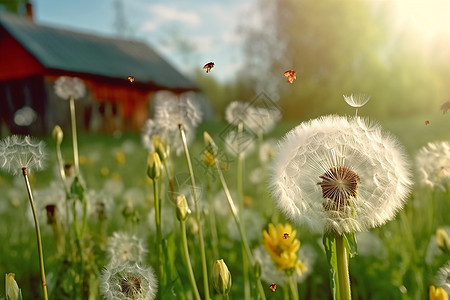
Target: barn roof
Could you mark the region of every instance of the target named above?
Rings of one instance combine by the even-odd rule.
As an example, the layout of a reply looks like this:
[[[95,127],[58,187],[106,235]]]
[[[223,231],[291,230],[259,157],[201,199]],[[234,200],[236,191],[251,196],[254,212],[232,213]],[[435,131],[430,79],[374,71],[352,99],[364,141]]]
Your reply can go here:
[[[0,25],[47,69],[103,76],[110,78],[126,79],[130,75],[134,76],[136,82],[152,85],[162,88],[185,90],[199,89],[194,83],[180,73],[145,43],[140,41],[112,38],[35,24],[27,18],[6,13],[0,11]]]

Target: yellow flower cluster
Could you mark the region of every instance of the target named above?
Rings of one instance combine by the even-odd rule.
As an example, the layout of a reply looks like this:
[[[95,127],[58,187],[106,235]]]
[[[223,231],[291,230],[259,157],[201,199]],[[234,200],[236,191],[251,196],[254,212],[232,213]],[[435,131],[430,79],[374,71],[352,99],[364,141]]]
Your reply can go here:
[[[264,242],[264,246],[270,255],[275,264],[278,268],[287,272],[291,272],[296,271],[298,275],[307,270],[306,266],[297,258],[297,252],[300,246],[300,241],[295,238],[296,234],[296,230],[292,230],[291,224],[284,224],[286,225],[279,224],[275,227],[273,224],[269,224],[268,231],[264,230],[263,234]]]
[[[430,286],[429,291],[429,299],[432,300],[447,300],[449,299],[448,295],[444,289],[440,287],[436,288],[435,286]]]

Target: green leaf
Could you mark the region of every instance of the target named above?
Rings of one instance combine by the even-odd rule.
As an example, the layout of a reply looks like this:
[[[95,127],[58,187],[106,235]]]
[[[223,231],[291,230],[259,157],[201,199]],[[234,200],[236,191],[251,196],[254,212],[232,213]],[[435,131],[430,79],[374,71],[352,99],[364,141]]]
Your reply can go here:
[[[337,275],[337,267],[336,246],[336,242],[335,237],[333,233],[325,233],[323,238],[323,242],[325,249],[326,254],[329,265],[330,287],[333,295],[333,299],[338,300],[339,298],[339,279]]]
[[[164,262],[164,266],[166,277],[167,282],[164,287],[164,289],[161,285],[161,291],[160,291],[162,299],[179,299],[183,300],[186,299],[183,286],[180,277],[176,268],[176,258],[177,254],[176,252],[177,248],[175,235],[171,232],[163,242],[163,250],[166,255],[166,258]]]
[[[352,258],[358,254],[357,251],[357,242],[355,236],[356,235],[352,232],[353,233],[345,233],[343,234],[344,240],[344,244],[350,257],[351,258]]]

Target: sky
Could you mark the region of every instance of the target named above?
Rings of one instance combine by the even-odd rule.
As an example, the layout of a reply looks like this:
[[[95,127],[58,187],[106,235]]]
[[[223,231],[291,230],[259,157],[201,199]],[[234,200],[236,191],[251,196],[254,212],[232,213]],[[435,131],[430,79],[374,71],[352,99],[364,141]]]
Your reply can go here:
[[[180,71],[189,76],[195,70],[202,70],[203,65],[211,61],[215,62],[215,67],[209,75],[221,81],[232,79],[244,62],[243,49],[243,35],[240,29],[245,26],[260,27],[264,26],[253,9],[256,0],[122,0],[124,17],[127,22],[125,36],[147,42],[151,46]],[[115,0],[33,0],[35,19],[38,23],[68,28],[80,31],[97,33],[108,36],[117,36],[118,32],[115,26],[116,14],[114,7]],[[441,36],[450,34],[450,0],[367,0],[375,7],[382,2],[388,1],[391,8],[395,26],[392,30],[404,35],[406,27],[418,42],[425,47]]]
[[[146,42],[173,65],[186,75],[190,75],[197,68],[202,71],[203,65],[211,61],[216,64],[210,75],[221,81],[225,81],[232,78],[242,64],[243,58],[242,36],[238,28],[250,21],[246,16],[254,0],[228,0],[224,1],[176,0],[122,0],[124,17],[126,21],[125,32],[126,37],[140,40]],[[114,7],[115,0],[79,0],[75,1],[63,0],[33,0],[35,21],[41,24],[68,28],[80,31],[101,34],[107,36],[118,36],[118,31],[115,25],[116,17],[116,11]]]

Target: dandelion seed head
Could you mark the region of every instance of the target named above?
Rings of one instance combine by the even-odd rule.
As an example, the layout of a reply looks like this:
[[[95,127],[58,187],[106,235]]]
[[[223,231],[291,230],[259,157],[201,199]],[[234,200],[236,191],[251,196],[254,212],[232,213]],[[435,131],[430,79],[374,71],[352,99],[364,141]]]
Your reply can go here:
[[[158,285],[156,277],[151,267],[143,267],[136,263],[127,262],[122,264],[115,264],[111,263],[106,266],[100,278],[101,286],[101,291],[105,299],[112,300],[150,300],[155,299],[157,291]]]
[[[86,93],[86,88],[84,82],[80,79],[76,77],[61,76],[55,81],[54,88],[55,94],[62,99],[67,100],[72,96],[76,100],[83,97]]]
[[[22,168],[26,168],[28,173],[42,170],[45,168],[47,155],[46,147],[44,141],[38,141],[29,136],[23,136],[13,135],[0,141],[0,168],[5,171],[13,175],[21,174]]]
[[[439,269],[439,270],[436,276],[436,285],[443,288],[447,293],[448,294],[450,295],[450,261],[447,261],[447,263]]]
[[[361,93],[362,94],[351,94],[350,96],[344,95],[343,96],[347,104],[355,108],[358,108],[363,106],[369,101],[371,97],[369,95]]]
[[[442,141],[440,142],[431,142],[420,149],[415,158],[416,166],[418,172],[420,183],[424,185],[429,186],[432,188],[439,188],[443,190],[447,187],[450,182],[450,142]]]
[[[108,238],[107,249],[109,259],[111,263],[116,264],[122,264],[128,262],[135,262],[140,263],[144,261],[146,253],[148,252],[144,245],[143,241],[136,236],[121,232],[114,232],[112,236]]]
[[[298,224],[308,224],[313,231],[357,232],[381,225],[394,217],[397,211],[401,209],[409,193],[411,185],[410,172],[403,150],[393,137],[381,132],[381,128],[358,117],[325,116],[301,124],[288,133],[280,143],[273,161],[270,186],[278,208]]]
[[[150,152],[154,152],[153,136],[158,135],[164,144],[169,144],[176,154],[178,156],[182,154],[184,150],[182,141],[180,137],[179,124],[182,124],[185,132],[187,143],[190,144],[195,137],[195,130],[202,121],[203,113],[199,104],[188,95],[183,95],[178,97],[170,93],[159,93],[154,100],[154,118],[147,120],[142,132],[142,140],[143,144]]]
[[[235,130],[231,130],[233,131],[229,131],[225,137],[224,144],[225,142],[225,147],[228,153],[234,156],[238,156],[240,154],[245,157],[253,152],[255,148],[255,137],[244,131],[240,133]]]

